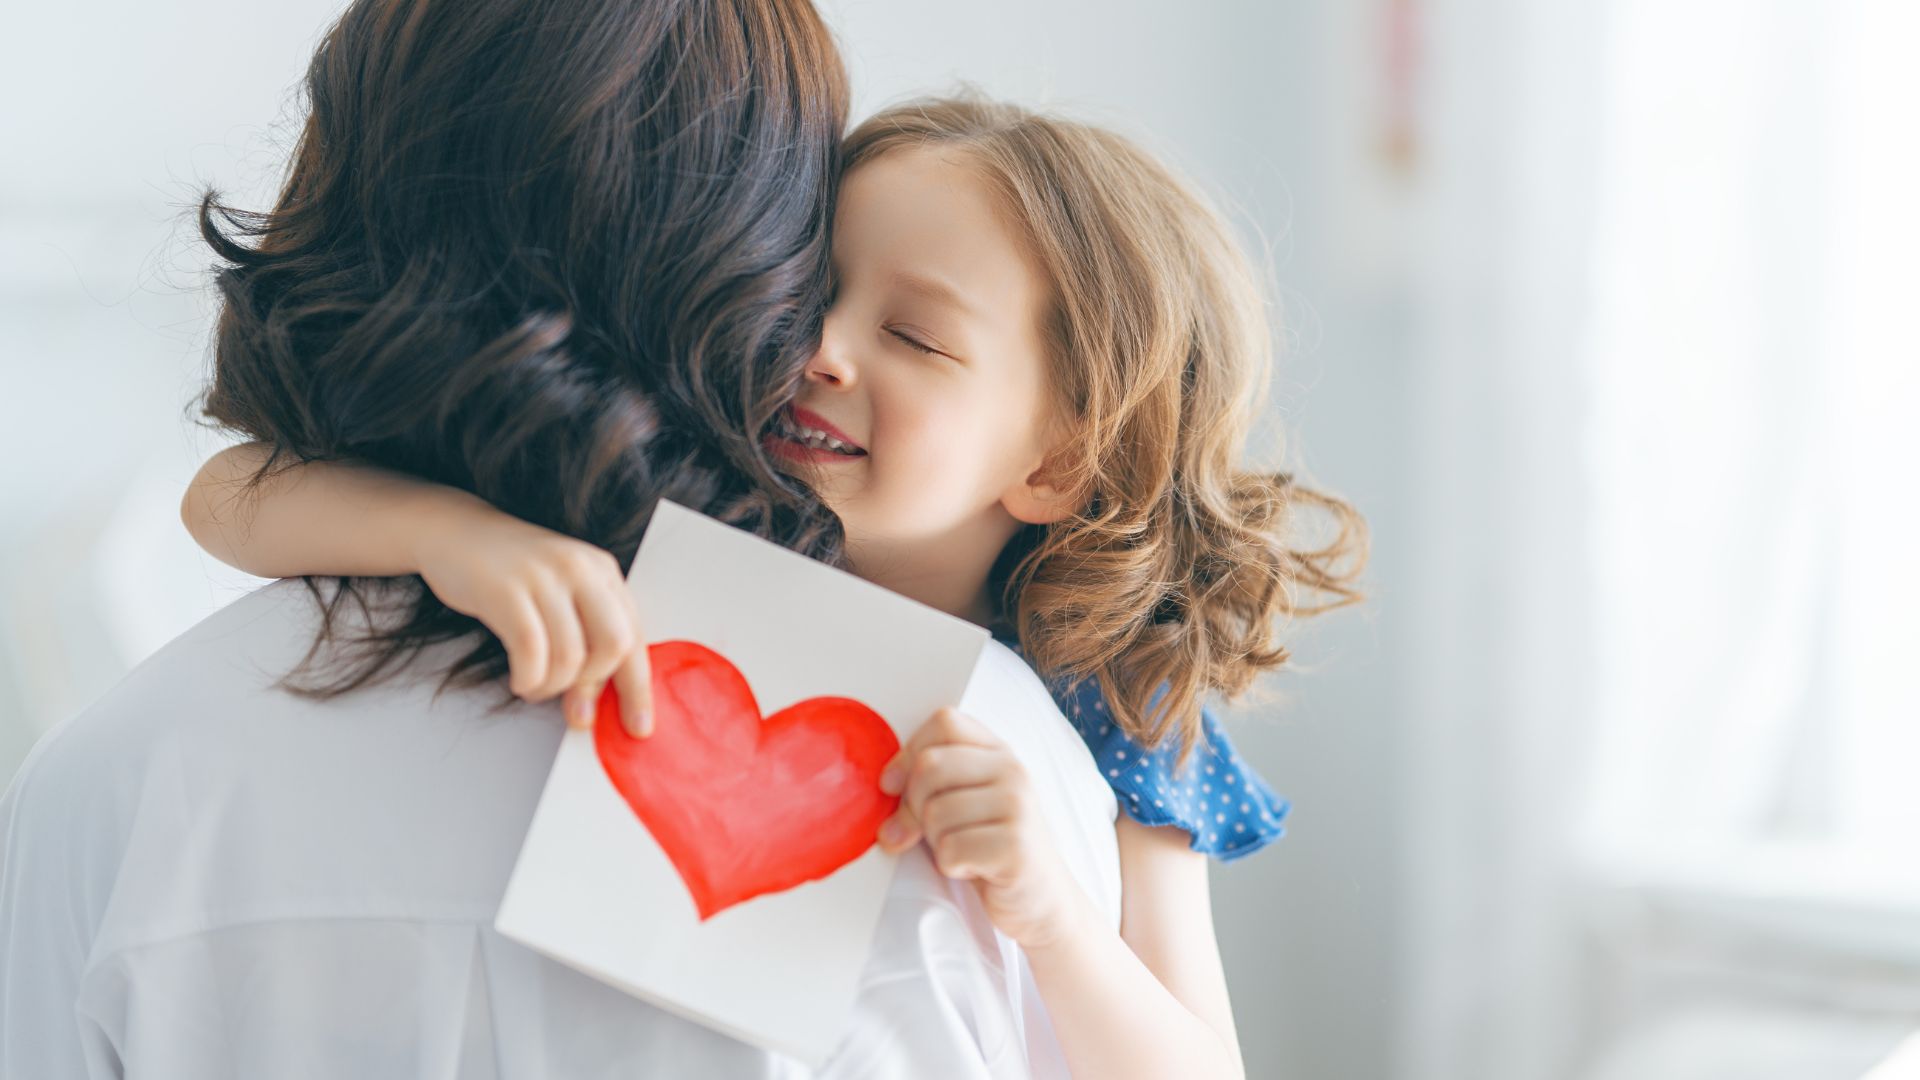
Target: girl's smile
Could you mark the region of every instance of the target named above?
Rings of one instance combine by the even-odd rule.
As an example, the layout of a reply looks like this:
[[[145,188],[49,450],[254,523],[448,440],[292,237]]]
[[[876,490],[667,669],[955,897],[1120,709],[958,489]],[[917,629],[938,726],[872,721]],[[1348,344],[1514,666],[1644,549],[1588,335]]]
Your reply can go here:
[[[766,437],[767,450],[787,460],[814,462],[842,462],[867,457],[867,451],[842,431],[817,413],[796,405],[791,405],[776,418],[775,431]]]

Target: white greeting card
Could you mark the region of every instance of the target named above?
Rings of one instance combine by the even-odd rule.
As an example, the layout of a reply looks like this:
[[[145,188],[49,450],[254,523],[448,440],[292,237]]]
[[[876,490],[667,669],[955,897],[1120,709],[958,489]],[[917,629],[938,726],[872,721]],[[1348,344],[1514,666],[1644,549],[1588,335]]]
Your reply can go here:
[[[643,741],[627,737],[606,702],[593,730],[565,734],[495,921],[498,932],[667,1010],[818,1067],[832,1052],[846,1024],[895,861],[873,845],[875,830],[897,801],[877,791],[878,770],[919,725],[940,708],[958,704],[988,636],[985,630],[662,500],[627,578],[639,604],[653,669],[655,732]]]

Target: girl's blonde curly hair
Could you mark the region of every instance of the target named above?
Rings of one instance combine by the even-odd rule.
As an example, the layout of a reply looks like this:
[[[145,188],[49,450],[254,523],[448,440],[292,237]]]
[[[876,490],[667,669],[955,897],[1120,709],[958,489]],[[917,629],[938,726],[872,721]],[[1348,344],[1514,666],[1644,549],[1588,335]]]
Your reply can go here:
[[[1354,603],[1368,541],[1363,519],[1347,502],[1298,484],[1290,475],[1242,470],[1239,457],[1266,391],[1274,348],[1259,282],[1217,211],[1151,155],[1112,132],[970,95],[917,101],[883,111],[860,125],[844,145],[847,170],[898,149],[937,149],[978,170],[1003,199],[1004,210],[1048,279],[1052,303],[1043,331],[1052,362],[1049,380],[1068,432],[1052,463],[1059,481],[1081,497],[1077,514],[1047,526],[1027,526],[1000,559],[1001,603],[1031,664],[1048,678],[1098,681],[1114,721],[1149,749],[1176,738],[1183,764],[1201,735],[1200,705],[1209,691],[1233,697],[1290,656],[1279,638],[1282,620]],[[1295,547],[1296,516],[1302,509],[1325,513],[1334,529],[1324,546]]]

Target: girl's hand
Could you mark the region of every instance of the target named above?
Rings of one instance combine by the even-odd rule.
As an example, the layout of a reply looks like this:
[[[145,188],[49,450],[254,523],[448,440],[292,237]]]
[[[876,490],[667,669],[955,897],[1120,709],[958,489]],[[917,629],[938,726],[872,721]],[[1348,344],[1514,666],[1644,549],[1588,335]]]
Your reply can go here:
[[[508,653],[511,692],[527,701],[544,701],[564,691],[563,707],[569,726],[590,727],[604,686],[610,678],[619,694],[623,727],[637,738],[652,733],[650,672],[637,607],[611,552],[509,515],[472,498],[438,515],[422,533],[416,558],[421,575],[437,597],[454,610],[478,619],[501,640]]]
[[[880,847],[891,854],[908,849],[924,834],[938,869],[949,878],[972,879],[994,926],[1027,949],[1051,943],[1070,923],[1077,888],[1048,833],[1026,771],[1006,745],[976,721],[952,709],[943,709],[915,732],[882,772],[880,788],[890,794],[903,793],[899,809],[880,826]]]

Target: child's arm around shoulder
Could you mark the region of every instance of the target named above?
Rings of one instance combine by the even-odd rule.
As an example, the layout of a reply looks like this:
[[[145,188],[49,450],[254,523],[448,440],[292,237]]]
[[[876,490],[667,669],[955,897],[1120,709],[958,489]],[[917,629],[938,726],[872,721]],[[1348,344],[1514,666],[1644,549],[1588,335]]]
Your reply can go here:
[[[182,499],[181,519],[197,543],[212,555],[243,571],[263,577],[420,575],[442,604],[477,619],[498,637],[508,652],[512,693],[533,702],[565,692],[568,721],[583,726],[590,721],[604,685],[610,681],[618,689],[623,723],[637,735],[650,729],[650,679],[637,610],[614,555],[593,545],[509,515],[469,492],[374,466],[349,462],[307,462],[272,471],[256,488],[246,484],[271,458],[271,447],[252,443],[226,448],[204,463]]]
[[[487,505],[466,492],[374,466],[339,462],[307,462],[275,471],[250,492],[245,484],[270,459],[271,447],[248,442],[222,450],[207,461],[192,480],[181,504],[182,521],[200,546],[218,559],[255,576],[274,578],[313,575],[394,576],[420,573],[426,561],[424,548],[442,536],[462,515],[477,516]]]

